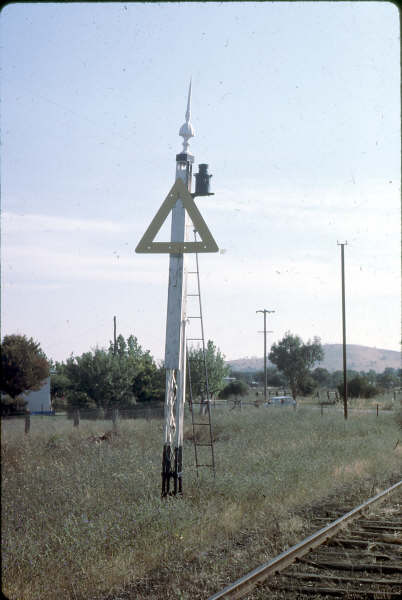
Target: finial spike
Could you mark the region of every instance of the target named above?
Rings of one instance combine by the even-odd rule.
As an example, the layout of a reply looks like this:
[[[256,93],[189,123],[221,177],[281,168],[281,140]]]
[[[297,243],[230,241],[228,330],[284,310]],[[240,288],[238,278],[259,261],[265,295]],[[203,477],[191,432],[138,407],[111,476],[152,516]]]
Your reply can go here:
[[[188,95],[187,108],[185,118],[186,118],[186,122],[189,122],[191,117],[191,100],[192,82],[192,78],[190,78],[190,81]]]
[[[191,114],[191,100],[192,82],[192,78],[190,78],[190,81],[188,94],[187,107],[185,117],[186,121],[181,127],[179,133],[180,136],[183,137],[183,152],[187,153],[189,145],[188,140],[195,135],[194,128],[190,122]]]

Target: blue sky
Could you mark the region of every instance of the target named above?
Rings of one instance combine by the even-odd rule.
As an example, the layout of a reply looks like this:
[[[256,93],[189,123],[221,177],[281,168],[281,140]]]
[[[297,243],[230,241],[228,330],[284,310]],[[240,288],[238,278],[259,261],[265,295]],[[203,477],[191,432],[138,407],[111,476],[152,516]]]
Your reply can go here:
[[[163,358],[168,280],[168,257],[161,255],[136,255],[133,250],[174,182],[175,154],[182,149],[178,131],[184,119],[189,78],[193,80],[192,122],[197,133],[189,145],[197,163],[208,162],[215,196],[196,201],[222,252],[199,257],[206,336],[213,339],[229,359],[262,354],[261,317],[254,312],[265,307],[277,311],[269,319],[269,343],[280,339],[287,329],[307,339],[317,335],[326,343],[341,343],[340,250],[336,242],[346,240],[347,342],[398,350],[400,338],[400,142],[399,21],[397,8],[388,2],[241,3],[13,4],[1,12],[2,64],[2,335],[18,331],[38,339],[48,356],[58,360],[107,344],[113,333],[113,315],[117,315],[118,329],[124,336],[134,333],[156,358]]]

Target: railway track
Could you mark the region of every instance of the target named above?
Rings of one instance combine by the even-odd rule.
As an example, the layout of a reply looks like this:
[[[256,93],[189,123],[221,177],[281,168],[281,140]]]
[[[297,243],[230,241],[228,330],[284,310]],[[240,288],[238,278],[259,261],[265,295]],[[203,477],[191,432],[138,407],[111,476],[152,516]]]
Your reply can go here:
[[[271,599],[321,599],[338,597],[352,599],[381,599],[402,598],[402,480],[341,516],[326,508],[325,515],[316,515],[314,521],[320,529],[268,562],[260,566],[212,596],[208,600],[249,598],[254,600]]]

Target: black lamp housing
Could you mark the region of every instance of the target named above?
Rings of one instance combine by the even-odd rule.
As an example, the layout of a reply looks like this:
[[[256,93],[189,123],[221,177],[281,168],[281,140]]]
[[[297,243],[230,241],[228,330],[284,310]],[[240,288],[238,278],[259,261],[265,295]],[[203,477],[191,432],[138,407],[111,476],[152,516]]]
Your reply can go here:
[[[195,181],[196,179],[195,190],[193,196],[205,196],[214,195],[210,191],[210,179],[212,176],[212,174],[208,174],[208,164],[199,164],[199,172],[195,174]]]

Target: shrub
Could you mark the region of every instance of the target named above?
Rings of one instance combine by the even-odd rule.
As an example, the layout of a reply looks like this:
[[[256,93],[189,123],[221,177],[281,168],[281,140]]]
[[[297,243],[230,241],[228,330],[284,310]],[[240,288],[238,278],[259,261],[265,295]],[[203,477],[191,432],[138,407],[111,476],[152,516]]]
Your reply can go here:
[[[375,386],[369,383],[363,376],[357,375],[351,379],[348,383],[348,395],[352,398],[371,398],[377,395],[379,391]],[[338,391],[343,399],[343,384],[338,385]]]
[[[242,381],[235,381],[230,383],[220,392],[219,397],[222,399],[226,399],[232,396],[245,396],[249,393],[249,388],[247,384]]]

